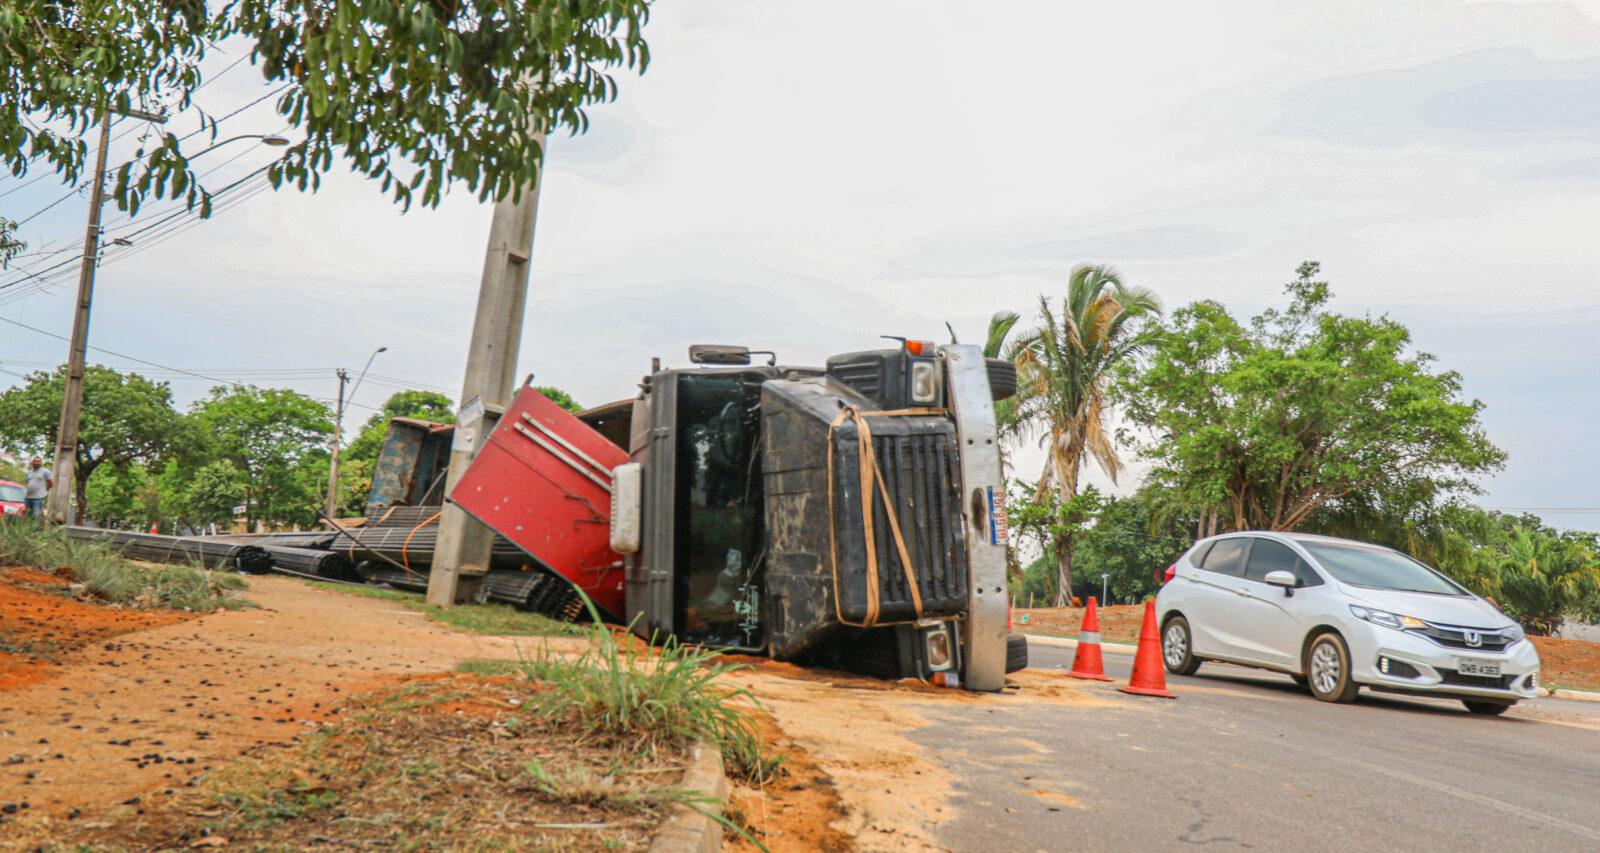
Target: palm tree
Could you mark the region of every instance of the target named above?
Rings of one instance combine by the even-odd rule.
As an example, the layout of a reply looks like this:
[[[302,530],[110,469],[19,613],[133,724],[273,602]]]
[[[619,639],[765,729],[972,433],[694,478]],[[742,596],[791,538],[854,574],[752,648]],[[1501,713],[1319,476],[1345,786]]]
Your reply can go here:
[[[1150,289],[1125,286],[1116,270],[1104,265],[1082,265],[1073,269],[1059,318],[1046,295],[1040,297],[1040,326],[1019,340],[1016,355],[1019,381],[1014,413],[1018,424],[1039,434],[1047,453],[1038,489],[1054,489],[1063,507],[1063,522],[1053,541],[1058,563],[1057,606],[1070,606],[1073,536],[1066,518],[1066,504],[1078,495],[1080,470],[1086,455],[1092,456],[1114,484],[1122,466],[1107,425],[1111,407],[1105,392],[1110,373],[1120,362],[1147,349],[1153,341],[1145,320],[1162,312],[1160,301]]]

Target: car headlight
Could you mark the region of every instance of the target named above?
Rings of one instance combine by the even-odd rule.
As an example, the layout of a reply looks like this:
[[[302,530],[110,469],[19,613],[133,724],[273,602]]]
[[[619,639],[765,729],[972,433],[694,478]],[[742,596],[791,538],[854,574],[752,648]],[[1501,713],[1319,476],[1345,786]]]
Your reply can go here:
[[[1349,605],[1351,612],[1357,617],[1369,622],[1398,630],[1420,629],[1424,627],[1426,623],[1414,617],[1396,614],[1385,611],[1353,605]]]
[[[1508,627],[1503,629],[1499,632],[1505,637],[1507,644],[1515,643],[1520,641],[1526,637],[1525,632],[1522,626],[1517,623],[1513,623]]]

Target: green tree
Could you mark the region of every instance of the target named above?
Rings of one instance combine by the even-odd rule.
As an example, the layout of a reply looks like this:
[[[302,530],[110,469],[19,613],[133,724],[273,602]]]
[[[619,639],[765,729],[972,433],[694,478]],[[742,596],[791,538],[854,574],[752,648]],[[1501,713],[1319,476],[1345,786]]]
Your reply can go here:
[[[1023,428],[1041,435],[1047,458],[1038,488],[1055,490],[1061,506],[1067,507],[1078,493],[1080,470],[1086,458],[1092,456],[1114,483],[1122,467],[1108,424],[1112,406],[1106,390],[1112,371],[1150,346],[1146,320],[1161,313],[1160,301],[1147,289],[1127,286],[1110,266],[1084,266],[1072,270],[1059,317],[1047,296],[1040,296],[1040,327],[1023,335],[1017,355],[1018,387],[1015,416]],[[1052,546],[1058,563],[1057,605],[1066,605],[1072,598],[1073,535],[1069,525],[1062,525]]]
[[[74,489],[78,518],[88,518],[88,482],[102,465],[122,470],[133,463],[153,463],[186,437],[183,419],[173,407],[170,389],[166,383],[154,383],[135,373],[125,373],[92,364],[85,371],[74,484],[56,484]],[[65,373],[62,367],[53,372],[34,372],[24,384],[0,393],[0,440],[24,454],[52,458],[59,422]]]
[[[1144,491],[1133,497],[1106,499],[1095,514],[1092,524],[1079,534],[1074,559],[1075,580],[1080,588],[1099,591],[1102,587],[1101,574],[1107,574],[1112,600],[1141,599],[1157,591],[1166,568],[1194,543],[1192,529],[1186,521],[1162,516],[1153,510]]]
[[[1062,541],[1075,541],[1103,506],[1105,498],[1092,485],[1064,500],[1056,489],[1040,489],[1036,484],[1012,480],[1007,503],[1007,519],[1013,545],[1020,552],[1024,547],[1037,548],[1055,569],[1047,580],[1038,580],[1035,563],[1022,570],[1023,594],[1031,592],[1059,606],[1070,606],[1072,602],[1070,586],[1063,597],[1056,549]],[[1029,572],[1034,572],[1032,581]]]
[[[1127,372],[1122,386],[1130,419],[1151,435],[1140,451],[1154,466],[1150,480],[1172,490],[1184,506],[1207,517],[1202,534],[1225,529],[1295,530],[1320,508],[1362,493],[1442,495],[1473,490],[1473,476],[1499,468],[1505,456],[1484,436],[1478,417],[1482,403],[1462,400],[1459,374],[1434,371],[1431,355],[1412,352],[1408,330],[1388,318],[1351,318],[1328,311],[1329,291],[1315,262],[1306,262],[1287,288],[1292,303],[1283,311],[1267,310],[1243,326],[1217,302],[1201,301],[1177,311],[1144,370]]]
[[[10,0],[0,7],[0,56],[14,73],[0,74],[0,160],[17,176],[39,160],[75,184],[84,168],[88,147],[82,138],[109,108],[122,111],[143,104],[172,103],[184,109],[203,81],[200,65],[231,36],[245,40],[257,75],[276,90],[275,110],[293,127],[294,141],[267,171],[272,183],[314,189],[336,160],[376,180],[401,205],[436,205],[449,184],[463,184],[485,201],[518,192],[541,168],[542,138],[531,127],[581,132],[587,128],[586,106],[615,99],[618,89],[610,69],[647,67],[650,54],[641,32],[649,13],[649,0],[529,0],[525,3],[278,0],[212,4],[147,0],[92,4],[51,0]],[[131,212],[148,196],[181,198],[208,213],[208,197],[187,157],[216,140],[216,119],[205,116],[200,139],[173,127],[117,170],[116,199]]]
[[[574,400],[568,393],[561,389],[553,386],[534,386],[537,391],[569,412],[576,413],[582,411],[583,407]]]
[[[1592,616],[1595,603],[1600,594],[1600,560],[1584,539],[1554,535],[1536,528],[1518,526],[1509,537],[1500,565],[1498,603],[1533,634],[1554,635],[1569,615],[1579,613]]]
[[[179,511],[185,523],[197,529],[213,524],[225,528],[234,516],[234,508],[240,505],[249,506],[250,493],[249,484],[244,473],[230,459],[222,458],[199,467],[185,478],[183,490],[178,497]]]
[[[315,518],[327,480],[327,441],[333,430],[331,414],[324,404],[289,390],[239,386],[213,388],[209,396],[195,404],[191,416],[208,440],[208,456],[213,460],[229,460],[243,477],[247,525],[261,520],[270,524],[308,523]],[[321,487],[316,483],[320,469]]]

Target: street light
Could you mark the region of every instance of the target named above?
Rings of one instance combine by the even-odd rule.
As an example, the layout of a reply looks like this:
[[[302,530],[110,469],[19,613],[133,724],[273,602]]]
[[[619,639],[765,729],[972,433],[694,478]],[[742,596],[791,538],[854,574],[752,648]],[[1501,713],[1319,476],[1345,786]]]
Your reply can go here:
[[[342,420],[346,405],[345,385],[348,381],[348,372],[341,368],[336,372],[340,383],[336,411],[335,427],[332,440],[329,478],[325,509],[325,514],[331,526],[337,507],[337,489],[340,448],[342,437]],[[377,355],[387,351],[387,346],[381,346],[373,351],[350,392],[349,399],[353,400],[355,394]]]
[[[284,147],[290,145],[290,139],[278,134],[243,134],[226,139],[200,151],[188,158],[192,159],[236,141],[244,139],[257,139],[264,145],[271,147]]]

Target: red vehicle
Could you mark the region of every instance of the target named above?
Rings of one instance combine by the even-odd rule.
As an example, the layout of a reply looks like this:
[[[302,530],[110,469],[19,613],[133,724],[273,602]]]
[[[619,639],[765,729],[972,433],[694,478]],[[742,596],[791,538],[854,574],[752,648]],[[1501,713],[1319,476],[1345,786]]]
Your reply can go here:
[[[24,514],[25,506],[24,502],[25,492],[25,487],[21,484],[12,481],[0,480],[0,511],[5,516],[20,516]]]

